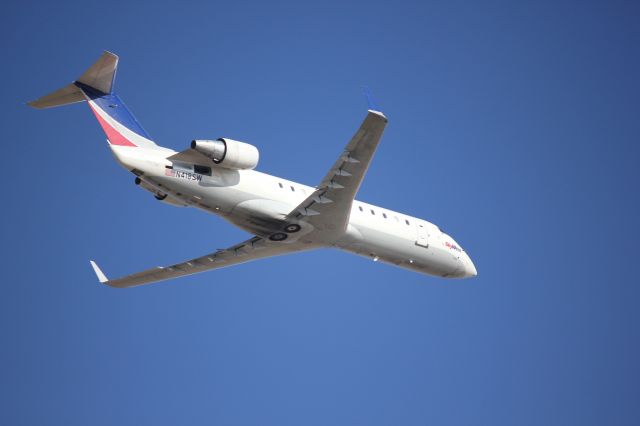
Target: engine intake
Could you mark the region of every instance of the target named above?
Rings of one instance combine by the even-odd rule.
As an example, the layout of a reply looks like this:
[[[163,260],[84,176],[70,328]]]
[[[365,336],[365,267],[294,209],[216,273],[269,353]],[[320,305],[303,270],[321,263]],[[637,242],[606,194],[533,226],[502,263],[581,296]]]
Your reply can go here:
[[[203,154],[212,160],[214,163],[226,168],[243,170],[255,168],[259,161],[259,151],[255,146],[242,142],[226,138],[220,138],[216,140],[193,140],[191,143],[191,148]]]

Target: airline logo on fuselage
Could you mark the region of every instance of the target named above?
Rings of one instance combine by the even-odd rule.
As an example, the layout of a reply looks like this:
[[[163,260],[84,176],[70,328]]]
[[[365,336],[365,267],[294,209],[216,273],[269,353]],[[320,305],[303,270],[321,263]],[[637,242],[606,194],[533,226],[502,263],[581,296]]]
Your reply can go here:
[[[456,251],[461,252],[463,250],[456,245],[447,241],[443,244],[445,244],[445,246]]]

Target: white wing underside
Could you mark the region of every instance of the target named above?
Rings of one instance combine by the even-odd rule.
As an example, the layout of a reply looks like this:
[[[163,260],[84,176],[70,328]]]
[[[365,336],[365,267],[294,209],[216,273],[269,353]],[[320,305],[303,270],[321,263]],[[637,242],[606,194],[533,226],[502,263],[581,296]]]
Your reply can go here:
[[[311,249],[329,244],[344,232],[349,221],[352,204],[372,159],[388,120],[382,113],[370,110],[361,126],[313,193],[288,215],[289,220],[308,223],[313,226],[314,230],[305,235],[305,241],[311,241],[311,244],[293,240],[278,242],[257,236],[229,248],[184,262],[165,267],[157,267],[109,281],[93,260],[91,263],[99,281],[113,287],[131,287],[160,281],[239,264],[259,259],[287,254]],[[173,156],[183,159],[193,159],[200,158],[196,151],[190,149]]]

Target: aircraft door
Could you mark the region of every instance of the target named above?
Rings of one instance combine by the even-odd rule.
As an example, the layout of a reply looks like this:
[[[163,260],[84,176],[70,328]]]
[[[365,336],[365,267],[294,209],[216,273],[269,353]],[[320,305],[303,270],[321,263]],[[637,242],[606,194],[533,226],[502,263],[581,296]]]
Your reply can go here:
[[[427,229],[423,224],[419,223],[417,225],[417,232],[416,245],[421,246],[427,248],[429,245],[429,234]]]

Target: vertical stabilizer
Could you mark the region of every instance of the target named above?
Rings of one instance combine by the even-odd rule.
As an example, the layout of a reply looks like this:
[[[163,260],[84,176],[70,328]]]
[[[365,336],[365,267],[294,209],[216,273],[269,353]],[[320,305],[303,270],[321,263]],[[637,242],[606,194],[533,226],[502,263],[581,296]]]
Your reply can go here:
[[[80,102],[86,100],[82,90],[77,83],[83,85],[103,94],[109,94],[113,93],[113,86],[117,69],[118,61],[118,56],[110,52],[105,51],[98,60],[73,83],[66,86],[36,100],[30,102],[27,104],[37,109],[42,109],[60,106]]]
[[[50,108],[79,102],[87,101],[92,111],[105,133],[110,144],[119,146],[134,147],[158,148],[149,135],[114,91],[114,84],[119,58],[113,53],[105,51],[96,62],[75,81],[68,85],[34,101],[27,104],[37,109]]]
[[[119,59],[117,55],[107,51],[105,51],[97,61],[86,71],[82,75],[76,82],[81,83],[105,94],[109,94],[113,93],[113,88]]]

